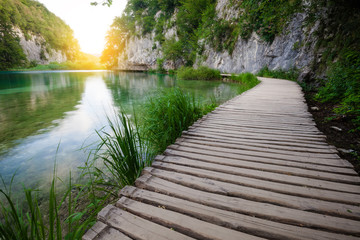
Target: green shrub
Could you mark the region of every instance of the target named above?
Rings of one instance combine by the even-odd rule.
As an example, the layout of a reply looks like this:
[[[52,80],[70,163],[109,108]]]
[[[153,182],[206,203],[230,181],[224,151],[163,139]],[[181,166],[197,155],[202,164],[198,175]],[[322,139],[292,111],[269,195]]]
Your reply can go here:
[[[344,55],[343,59],[341,59],[337,62],[332,65],[328,73],[328,78],[325,82],[324,86],[320,88],[315,98],[323,102],[329,102],[329,101],[340,104],[335,110],[336,113],[345,115],[352,116],[357,126],[360,126],[360,57],[360,53],[356,51],[348,50]]]
[[[220,80],[221,78],[220,71],[203,66],[199,67],[200,68],[195,69],[191,67],[183,67],[177,70],[177,76],[179,79],[190,80]]]
[[[257,76],[264,77],[276,78],[281,79],[285,79],[294,81],[298,81],[297,80],[299,76],[299,72],[297,69],[293,68],[288,71],[280,70],[282,69],[276,70],[269,70],[267,66],[263,68],[257,73]]]
[[[238,94],[240,94],[245,91],[246,91],[255,86],[260,82],[256,77],[256,76],[251,73],[247,72],[246,73],[236,74],[237,75],[233,74],[231,76],[231,80],[238,82],[240,85],[238,88]]]
[[[166,71],[163,66],[164,60],[163,58],[158,58],[157,61],[157,72],[160,73],[165,73]]]

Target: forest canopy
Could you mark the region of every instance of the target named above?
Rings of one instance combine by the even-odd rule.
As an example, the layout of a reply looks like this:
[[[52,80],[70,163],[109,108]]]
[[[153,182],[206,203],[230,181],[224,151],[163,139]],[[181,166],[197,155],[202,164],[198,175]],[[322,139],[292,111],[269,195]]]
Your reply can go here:
[[[29,40],[31,35],[37,35],[42,37],[45,41],[41,47],[49,53],[51,49],[60,50],[66,53],[68,59],[74,59],[78,53],[79,47],[77,40],[73,36],[73,31],[67,24],[54,14],[49,11],[44,5],[34,0],[0,0],[0,56],[0,64],[1,68],[7,68],[17,66],[21,63],[25,63],[26,59],[19,43],[19,40],[13,30],[15,27],[20,29],[24,33],[26,40]]]

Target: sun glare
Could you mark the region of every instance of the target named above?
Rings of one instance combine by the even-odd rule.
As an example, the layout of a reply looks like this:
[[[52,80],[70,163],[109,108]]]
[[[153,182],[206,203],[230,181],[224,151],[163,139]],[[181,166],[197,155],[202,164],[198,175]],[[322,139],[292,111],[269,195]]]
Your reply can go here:
[[[89,4],[95,0],[37,0],[42,3],[52,12],[62,19],[73,29],[75,38],[79,41],[80,47],[83,52],[97,55],[101,53],[105,45],[105,39],[106,33],[115,17],[121,15],[126,5],[127,0],[114,0],[112,6],[110,7],[100,5],[96,6],[92,6]]]

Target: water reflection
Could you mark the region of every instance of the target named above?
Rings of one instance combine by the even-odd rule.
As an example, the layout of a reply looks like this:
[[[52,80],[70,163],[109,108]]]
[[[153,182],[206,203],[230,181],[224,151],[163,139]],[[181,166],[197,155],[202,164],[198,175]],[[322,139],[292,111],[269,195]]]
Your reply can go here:
[[[8,183],[13,173],[17,170],[16,186],[21,188],[23,182],[28,187],[41,188],[48,184],[47,180],[52,172],[54,161],[56,156],[58,176],[64,179],[71,169],[73,171],[87,159],[89,152],[79,149],[98,140],[94,130],[101,128],[106,125],[106,115],[112,116],[120,106],[124,109],[130,111],[133,105],[140,106],[152,94],[158,90],[178,86],[196,95],[198,99],[206,99],[215,94],[219,99],[226,100],[236,95],[236,86],[219,82],[179,81],[173,77],[165,75],[138,73],[108,72],[48,72],[46,73],[12,73],[0,74],[0,145],[3,151],[0,155],[0,173]]]

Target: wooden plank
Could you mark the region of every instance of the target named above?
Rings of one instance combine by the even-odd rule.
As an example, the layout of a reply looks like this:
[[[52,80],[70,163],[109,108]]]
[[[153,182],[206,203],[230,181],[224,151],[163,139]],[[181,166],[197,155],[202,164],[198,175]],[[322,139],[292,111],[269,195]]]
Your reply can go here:
[[[153,167],[164,169],[171,171],[189,174],[196,176],[233,183],[240,185],[282,193],[290,195],[306,197],[311,198],[360,206],[360,195],[358,194],[347,193],[320,189],[304,186],[300,186],[276,182],[238,175],[238,169],[233,167],[225,166],[221,164],[216,164],[196,161],[183,158],[168,156],[157,156],[156,160],[153,164]]]
[[[125,211],[118,208],[112,205],[108,205],[98,213],[98,219],[111,227],[116,229],[135,239],[146,240],[187,240],[194,239],[182,234],[160,225],[154,223]]]
[[[96,240],[107,239],[128,240],[133,240],[116,229],[110,227],[102,222],[98,222],[82,236],[82,240],[93,240],[98,239]]]
[[[320,131],[315,128],[311,129],[307,127],[303,127],[285,126],[278,124],[259,124],[253,121],[242,123],[240,124],[237,120],[236,123],[232,122],[227,123],[222,121],[216,121],[212,120],[208,121],[202,120],[198,122],[196,122],[196,124],[201,125],[211,126],[213,127],[220,128],[241,129],[252,128],[256,130],[260,130],[265,131],[263,130],[276,131],[281,131],[287,133],[307,133],[311,135],[323,135]]]
[[[212,112],[207,115],[207,117],[211,117],[226,118],[232,116],[247,119],[245,118],[252,119],[263,119],[265,118],[270,120],[279,119],[279,122],[286,123],[302,125],[308,125],[313,126],[315,125],[311,115],[308,114],[304,115],[302,114],[298,115],[294,115],[286,113],[277,113],[267,112],[259,110],[251,110],[247,109],[237,110],[233,108],[229,108],[228,105],[224,105],[219,107]],[[300,122],[297,120],[301,120]]]
[[[137,187],[128,186],[121,190],[120,195],[124,196],[143,202],[188,215],[211,223],[241,231],[253,235],[270,239],[314,240],[358,239],[355,237],[320,231],[307,228],[284,224],[270,221],[229,211],[223,210],[192,202],[158,193],[136,188]]]
[[[142,188],[180,198],[213,207],[257,217],[283,223],[301,226],[318,229],[349,235],[360,236],[360,222],[349,219],[346,219],[298,210],[283,207],[265,203],[254,202],[234,197],[226,196],[197,190],[177,184],[146,174],[136,180],[136,186]]]
[[[226,239],[231,240],[245,239],[246,240],[253,240],[264,239],[259,237],[253,236],[220,226],[210,223],[206,222],[172,211],[158,207],[136,201],[125,197],[123,197],[115,204],[120,208],[126,209],[127,211],[147,219],[151,219],[151,221],[162,225],[197,239],[222,240],[226,235]]]
[[[324,134],[316,132],[296,131],[291,130],[275,129],[271,129],[265,128],[263,129],[256,127],[249,126],[245,127],[236,127],[221,125],[214,124],[201,122],[202,123],[196,123],[191,126],[191,128],[211,129],[213,131],[217,131],[222,130],[231,131],[239,133],[252,133],[269,134],[278,136],[295,137],[300,137],[325,139],[326,137]]]
[[[261,132],[260,131],[256,132],[251,132],[250,129],[246,131],[240,131],[223,129],[219,129],[211,128],[204,126],[200,126],[196,127],[189,127],[189,132],[190,130],[199,131],[206,131],[214,133],[226,133],[231,134],[235,136],[248,135],[253,135],[261,137],[261,136],[268,137],[283,139],[290,139],[308,141],[325,141],[325,136],[317,135],[310,136],[302,135],[304,136],[298,135],[289,135],[291,134],[282,135],[265,131]]]
[[[191,133],[206,134],[211,134],[211,135],[227,137],[234,139],[254,139],[261,140],[278,141],[282,142],[284,141],[294,143],[300,143],[316,145],[327,145],[325,142],[321,141],[308,140],[291,138],[287,137],[281,137],[271,136],[256,134],[243,133],[241,134],[236,134],[224,132],[205,131],[200,129],[189,129],[186,131]]]
[[[167,171],[155,168],[146,168],[145,172],[157,177],[176,183],[196,189],[209,192],[246,199],[252,201],[267,203],[273,204],[290,208],[298,209],[304,211],[308,211],[340,217],[360,220],[360,207],[352,205],[343,204],[330,202],[322,200],[311,199],[297,196],[293,196],[281,193],[244,186],[222,181],[214,180],[208,178],[198,177],[192,175]]]
[[[360,180],[359,176],[343,174],[339,173],[333,173],[329,170],[325,172],[320,170],[310,169],[305,169],[291,166],[273,165],[270,160],[269,163],[263,162],[257,162],[253,161],[236,159],[233,163],[235,163],[237,167],[253,169],[271,172],[291,175],[304,177],[324,180],[352,184],[360,184]],[[216,158],[221,162],[228,163],[228,159],[221,157]],[[206,155],[199,158],[206,160]],[[175,145],[175,150],[177,150],[179,145]],[[179,154],[173,153],[175,155],[181,155],[182,150]],[[169,150],[165,153],[169,155]],[[211,156],[211,152],[207,153]]]
[[[202,136],[183,134],[183,135],[179,140],[185,139],[189,139],[202,140],[208,142],[214,142],[228,144],[235,144],[245,146],[249,146],[270,149],[274,149],[288,151],[300,152],[315,153],[320,153],[335,154],[339,153],[333,148],[309,148],[305,146],[301,145],[278,144],[268,141],[243,140],[239,139],[236,141],[230,140],[226,138],[221,138]]]
[[[339,165],[344,165],[343,162],[345,161],[335,154],[327,156],[320,156],[313,154],[308,153],[304,155],[300,155],[292,154],[288,151],[266,151],[265,149],[261,150],[251,149],[250,148],[246,149],[245,147],[242,148],[240,144],[237,148],[231,148],[231,145],[229,143],[228,147],[221,146],[222,144],[213,143],[212,145],[206,144],[198,144],[193,141],[184,141],[179,144],[170,145],[173,147],[179,146],[179,148],[190,148],[201,149],[205,151],[210,150],[220,152],[226,152],[239,155],[248,156],[277,159],[280,160],[293,161],[302,162],[317,163],[328,164],[328,165],[332,162]]]
[[[302,147],[310,149],[326,149],[335,150],[335,147],[327,145],[326,143],[322,143],[314,145],[293,142],[283,141],[276,141],[260,139],[244,138],[225,137],[217,135],[202,133],[183,131],[182,136],[183,137],[188,136],[192,136],[204,138],[209,139],[216,139],[225,140],[233,142],[237,142],[242,143],[246,142],[251,143],[259,143],[270,144],[273,146],[287,146]]]
[[[239,160],[259,162],[264,162],[268,161],[269,163],[276,162],[280,165],[285,162],[292,162],[304,164],[320,165],[327,166],[348,168],[353,169],[352,165],[348,162],[344,160],[338,159],[339,160],[333,159],[316,159],[308,158],[310,159],[295,157],[277,157],[276,159],[274,155],[258,152],[260,153],[249,151],[241,151],[241,153],[229,151],[221,150],[214,147],[199,146],[193,147],[175,144],[172,144],[165,152],[166,154],[170,154],[171,150],[176,150],[179,152],[190,153],[201,154],[208,156],[220,157]],[[183,153],[176,153],[181,154]]]
[[[263,169],[254,169],[242,167],[237,164],[237,174],[245,176],[250,177],[277,182],[312,187],[322,189],[353,193],[360,193],[360,186],[358,185],[344,184],[346,183],[330,182],[319,179],[312,179],[305,177],[298,176],[294,176],[289,174],[284,174],[267,171]],[[165,155],[172,155],[179,156],[183,152],[179,150],[180,154],[175,155],[173,151],[169,149],[165,150]],[[229,160],[224,159],[223,161],[216,161],[218,162],[212,161],[215,163],[221,164]],[[235,166],[235,162],[238,160],[232,161],[231,166]],[[212,162],[210,161],[203,160],[206,162]],[[181,155],[181,156],[188,157],[188,156]]]
[[[227,143],[217,142],[200,139],[188,139],[184,138],[176,142],[180,144],[180,143],[185,142],[194,143],[200,145],[214,146],[224,148],[243,150],[245,150],[257,152],[266,152],[280,154],[289,155],[293,155],[306,157],[319,158],[324,158],[328,159],[330,158],[339,159],[339,156],[337,155],[333,152],[321,153],[317,152],[312,152],[296,151],[296,149],[292,150],[286,149],[275,149],[262,147],[258,147],[253,145],[245,145],[241,144]]]

